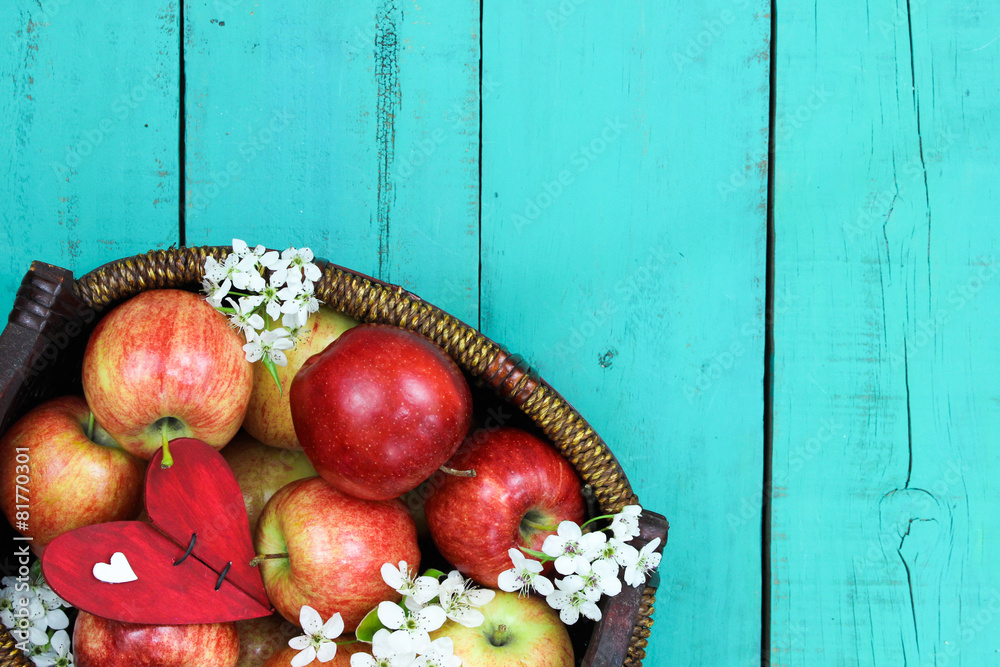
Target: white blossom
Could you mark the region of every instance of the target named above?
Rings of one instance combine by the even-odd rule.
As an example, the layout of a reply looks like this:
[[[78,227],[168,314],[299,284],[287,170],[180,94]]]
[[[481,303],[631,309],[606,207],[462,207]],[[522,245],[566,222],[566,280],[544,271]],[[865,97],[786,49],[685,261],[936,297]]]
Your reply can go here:
[[[498,577],[498,588],[507,592],[517,591],[520,596],[528,595],[531,588],[543,596],[550,594],[554,590],[551,581],[540,574],[544,568],[540,561],[528,558],[518,549],[512,548],[507,551],[514,567],[501,573]]]
[[[248,341],[243,347],[248,362],[255,362],[266,355],[275,364],[279,366],[287,366],[287,359],[283,351],[292,348],[293,344],[286,329],[280,328],[270,331],[265,331],[259,334],[252,332],[246,337]]]
[[[596,559],[610,562],[622,567],[626,567],[635,563],[638,557],[638,550],[632,546],[615,537],[610,537],[602,547]]]
[[[70,653],[71,643],[69,636],[66,630],[59,630],[54,633],[49,642],[47,651],[31,658],[36,667],[72,667],[74,663],[73,655]]]
[[[606,539],[604,532],[595,532],[583,534],[579,525],[571,521],[562,521],[558,526],[556,535],[549,535],[542,544],[542,552],[555,559],[555,568],[561,574],[566,575],[576,573],[582,573],[588,571],[590,564],[598,554]]]
[[[372,654],[360,653],[353,654],[350,661],[351,667],[410,667],[416,656],[409,633],[400,631],[394,633],[382,627],[374,634],[372,644]]]
[[[411,576],[406,561],[399,561],[398,567],[386,562],[381,568],[381,574],[384,582],[405,598],[404,602],[409,609],[413,611],[419,610],[422,606],[438,595],[439,583],[436,578],[428,576]]]
[[[618,577],[619,568],[614,562],[605,560],[597,560],[592,563],[589,571],[585,573],[566,576],[566,583],[579,590],[590,600],[596,602],[603,595],[613,596],[618,594],[622,588],[621,582]]]
[[[226,299],[234,311],[229,317],[231,324],[240,329],[247,338],[265,328],[264,319],[255,311],[262,301],[262,297],[256,296],[243,296],[237,301],[231,298]]]
[[[639,535],[639,527],[638,522],[642,509],[640,505],[630,505],[623,508],[620,512],[613,516],[610,528],[616,538],[625,542]]]
[[[562,622],[567,625],[575,624],[581,614],[595,621],[601,620],[601,613],[594,600],[589,599],[577,582],[568,579],[557,579],[555,583],[557,590],[546,597],[546,602],[554,609],[559,610]]]
[[[462,663],[461,658],[454,655],[454,646],[451,637],[440,637],[432,642],[426,651],[419,656],[416,660],[411,663],[411,667],[460,667]]]
[[[490,602],[495,596],[494,590],[476,588],[471,581],[466,579],[456,570],[452,570],[444,581],[440,585],[438,593],[439,603],[448,618],[466,627],[472,628],[477,627],[483,623],[486,618],[478,608]]]
[[[444,610],[438,606],[429,606],[416,611],[405,610],[395,603],[384,601],[379,604],[377,614],[379,619],[386,628],[405,632],[410,636],[414,652],[418,654],[424,653],[430,645],[429,633],[440,628],[447,619]]]
[[[645,582],[648,574],[657,568],[661,560],[661,554],[653,552],[659,546],[661,539],[656,537],[639,551],[637,559],[635,563],[626,567],[624,577],[626,583],[637,587]]]
[[[334,641],[343,631],[344,625],[340,612],[336,613],[324,624],[321,617],[317,611],[308,605],[304,605],[300,611],[300,624],[305,633],[289,640],[288,645],[299,652],[291,661],[292,667],[303,667],[318,659],[322,663],[332,661],[336,654],[337,645]]]

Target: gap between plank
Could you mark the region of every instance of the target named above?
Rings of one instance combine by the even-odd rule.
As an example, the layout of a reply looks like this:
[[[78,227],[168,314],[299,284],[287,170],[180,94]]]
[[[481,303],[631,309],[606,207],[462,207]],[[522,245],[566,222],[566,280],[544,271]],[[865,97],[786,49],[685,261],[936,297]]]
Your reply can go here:
[[[774,196],[776,116],[777,12],[777,0],[770,1],[769,111],[766,224],[765,321],[763,396],[763,457],[761,551],[761,666],[767,667],[771,665],[771,537],[772,460],[773,444],[773,371],[775,303],[774,294],[775,247]]]
[[[179,13],[179,110],[178,114],[179,122],[178,127],[179,131],[178,144],[179,167],[178,174],[179,183],[178,222],[178,237],[179,247],[186,247],[186,105],[185,54],[184,50],[185,34],[185,18],[184,9],[186,0],[182,0],[179,4],[180,8]]]
[[[482,298],[483,286],[482,282],[483,266],[483,247],[482,243],[483,233],[482,217],[483,203],[483,191],[482,187],[483,177],[483,90],[483,51],[484,47],[483,28],[483,10],[484,0],[480,0],[479,7],[480,11],[479,22],[479,38],[480,56],[479,61],[478,102],[479,133],[478,138],[478,179],[477,183],[479,203],[477,224],[478,228],[478,263],[477,286],[477,330],[482,331]]]

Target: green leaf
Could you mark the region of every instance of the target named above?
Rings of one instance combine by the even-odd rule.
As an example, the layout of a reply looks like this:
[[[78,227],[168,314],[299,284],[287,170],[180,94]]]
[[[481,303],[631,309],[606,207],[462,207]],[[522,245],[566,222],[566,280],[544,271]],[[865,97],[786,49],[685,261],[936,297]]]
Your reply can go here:
[[[261,360],[264,365],[274,380],[279,390],[279,395],[282,394],[282,386],[277,372],[277,368],[271,357],[265,354]]]
[[[355,635],[358,640],[362,642],[369,643],[373,641],[374,634],[380,629],[385,627],[377,616],[378,606],[369,612],[362,620],[355,631]]]
[[[443,576],[445,576],[445,573],[439,570],[433,568],[429,568],[424,572],[422,576],[428,576],[433,578],[438,579]]]

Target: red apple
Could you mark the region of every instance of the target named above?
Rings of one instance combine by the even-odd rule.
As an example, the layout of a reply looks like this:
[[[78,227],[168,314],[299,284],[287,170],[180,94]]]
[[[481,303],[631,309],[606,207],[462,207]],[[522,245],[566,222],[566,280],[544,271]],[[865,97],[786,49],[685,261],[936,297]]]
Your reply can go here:
[[[90,411],[82,397],[62,397],[45,403],[25,415],[0,439],[0,505],[9,523],[23,534],[33,537],[32,547],[39,554],[51,540],[65,532],[86,525],[134,518],[140,510],[145,467],[146,462],[121,449],[99,424],[94,424],[92,438],[87,435]]]
[[[199,439],[218,449],[231,440],[242,423],[252,386],[252,371],[242,349],[243,340],[222,315],[197,294],[173,289],[145,291],[117,307],[100,321],[88,342],[83,363],[83,384],[85,395],[98,420],[125,449],[148,460],[161,447],[163,440],[184,437]]]
[[[242,431],[220,452],[229,465],[243,494],[252,534],[262,509],[273,494],[288,483],[301,478],[316,476],[316,472],[303,452],[272,447],[262,444],[246,433]]]
[[[270,657],[288,648],[288,640],[303,633],[300,629],[277,614],[266,617],[235,622],[239,640],[239,667],[262,667]]]
[[[555,528],[563,519],[581,523],[586,515],[580,481],[571,465],[548,443],[525,431],[514,428],[501,428],[491,431],[480,431],[466,440],[447,466],[460,469],[474,469],[477,476],[470,478],[443,475],[437,488],[429,487],[430,496],[426,501],[424,509],[431,534],[441,554],[461,572],[482,585],[496,588],[498,574],[512,567],[507,550],[520,546],[539,551],[546,536],[555,533]]]
[[[548,606],[544,599],[535,596],[521,597],[514,593],[496,591],[495,599],[480,608],[486,620],[479,627],[469,628],[452,621],[447,621],[444,626],[430,635],[433,640],[447,635],[453,642],[455,655],[461,658],[463,667],[571,667],[575,664],[572,643],[566,628],[559,618],[558,612]]]
[[[170,625],[148,625],[121,623],[80,611],[73,630],[73,649],[76,667],[105,667],[112,664],[118,667],[236,667],[239,654],[238,637],[234,624]]]
[[[307,360],[294,379],[290,392],[293,422],[302,447],[320,475],[343,492],[367,499],[387,499],[396,497],[416,487],[453,454],[467,432],[471,417],[471,392],[458,366],[440,347],[416,333],[386,325],[362,325],[346,331],[322,353]]]
[[[322,351],[346,330],[356,325],[356,321],[337,311],[321,305],[318,311],[310,316],[307,325],[301,330],[299,339],[294,348],[286,351],[287,366],[277,366],[277,374],[281,384],[281,391],[263,364],[254,364],[253,389],[242,428],[262,443],[275,447],[301,449],[295,433],[289,403],[289,393],[292,380],[298,370],[309,357]]]
[[[383,563],[405,561],[414,569],[418,566],[420,558],[413,521],[401,502],[363,500],[344,494],[318,477],[291,482],[277,492],[267,504],[258,522],[255,541],[257,553],[288,556],[262,560],[260,569],[268,596],[279,613],[291,622],[298,624],[301,607],[306,604],[315,609],[325,620],[340,611],[347,631],[353,631],[363,617],[383,600],[399,600],[400,596],[383,581],[380,570]]]

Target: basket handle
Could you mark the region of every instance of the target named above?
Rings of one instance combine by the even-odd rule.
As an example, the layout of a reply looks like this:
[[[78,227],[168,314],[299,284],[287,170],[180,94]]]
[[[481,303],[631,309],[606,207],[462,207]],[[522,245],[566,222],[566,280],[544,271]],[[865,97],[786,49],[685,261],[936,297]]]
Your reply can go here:
[[[97,313],[84,305],[74,293],[73,272],[35,260],[22,280],[6,327],[0,335],[0,355],[4,360],[0,373],[0,432],[5,431],[20,414],[24,407],[39,398],[43,389],[35,382],[43,371],[47,374],[69,368],[68,363],[85,343],[92,323],[97,319]],[[69,375],[79,375],[66,370]]]
[[[604,597],[599,605],[603,618],[595,627],[580,667],[598,667],[641,664],[652,620],[652,609],[640,616],[640,608],[651,600],[659,581],[658,573],[654,572],[645,587],[635,587],[623,582],[622,592],[613,597]],[[665,517],[657,513],[644,510],[639,519],[640,535],[629,543],[639,549],[658,537],[661,541],[657,551],[661,551],[666,543],[669,525]]]

